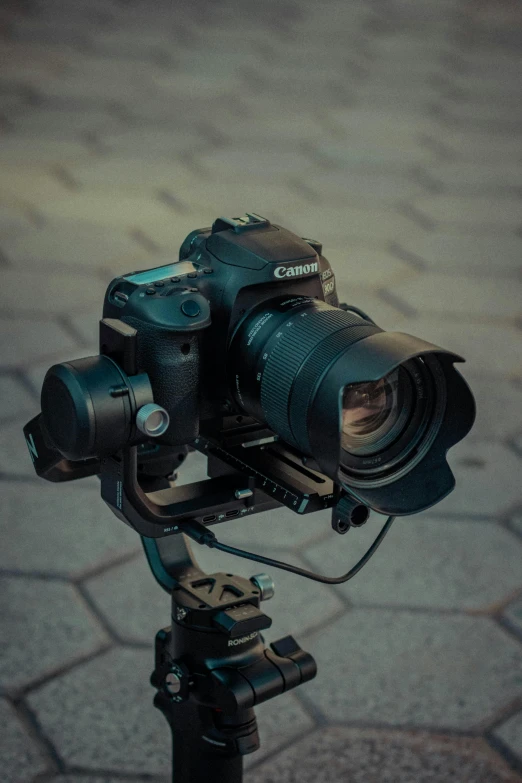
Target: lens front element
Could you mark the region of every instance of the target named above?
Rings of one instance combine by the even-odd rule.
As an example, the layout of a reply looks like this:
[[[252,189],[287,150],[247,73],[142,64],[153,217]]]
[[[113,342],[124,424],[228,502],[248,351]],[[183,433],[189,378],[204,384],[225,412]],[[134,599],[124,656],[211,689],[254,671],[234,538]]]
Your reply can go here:
[[[400,435],[411,413],[412,389],[408,374],[403,368],[398,368],[380,380],[370,382],[350,384],[344,387],[342,402],[342,430],[341,437],[343,450],[355,455],[367,455],[374,454],[386,448]]]

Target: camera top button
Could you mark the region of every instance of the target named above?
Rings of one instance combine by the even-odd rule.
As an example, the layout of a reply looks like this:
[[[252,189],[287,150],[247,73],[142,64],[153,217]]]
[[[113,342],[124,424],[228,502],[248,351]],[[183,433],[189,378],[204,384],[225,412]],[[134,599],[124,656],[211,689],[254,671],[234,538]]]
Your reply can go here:
[[[154,284],[155,287],[162,287],[164,286],[164,282],[162,281],[156,281]]]
[[[181,278],[179,277],[172,277],[171,280],[171,282],[176,283],[180,282]]]
[[[189,299],[184,301],[181,307],[183,314],[189,317],[195,317],[199,315],[201,311],[200,305],[194,300]]]
[[[214,270],[211,268],[206,268],[203,270],[204,274],[213,274]]]
[[[156,292],[155,288],[149,288],[146,290],[146,294],[149,295],[154,295]]]
[[[187,275],[188,278],[197,278],[197,272],[192,272]]]

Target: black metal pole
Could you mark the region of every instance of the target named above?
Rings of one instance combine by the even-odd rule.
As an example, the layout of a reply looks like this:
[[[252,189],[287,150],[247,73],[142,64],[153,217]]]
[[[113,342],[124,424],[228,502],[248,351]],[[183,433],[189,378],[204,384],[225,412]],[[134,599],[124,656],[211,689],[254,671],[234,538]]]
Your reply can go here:
[[[212,717],[204,712],[210,713],[209,709],[187,701],[182,705],[172,705],[168,712],[164,712],[171,728],[173,753],[172,770],[172,783],[243,783],[243,760],[241,754],[224,755],[223,748],[201,738],[205,736],[205,727]]]

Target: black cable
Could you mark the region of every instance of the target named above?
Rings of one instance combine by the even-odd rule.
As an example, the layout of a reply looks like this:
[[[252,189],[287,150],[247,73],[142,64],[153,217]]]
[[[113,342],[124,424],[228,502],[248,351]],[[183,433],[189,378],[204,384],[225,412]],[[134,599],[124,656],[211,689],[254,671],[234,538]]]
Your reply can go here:
[[[385,536],[394,520],[395,516],[389,516],[380,532],[368,550],[352,569],[342,576],[338,577],[326,577],[274,559],[243,550],[218,542],[214,533],[199,523],[194,521],[182,523],[181,528],[184,533],[197,542],[233,555],[282,569],[325,584],[340,584],[346,582],[358,573],[375,552]]]

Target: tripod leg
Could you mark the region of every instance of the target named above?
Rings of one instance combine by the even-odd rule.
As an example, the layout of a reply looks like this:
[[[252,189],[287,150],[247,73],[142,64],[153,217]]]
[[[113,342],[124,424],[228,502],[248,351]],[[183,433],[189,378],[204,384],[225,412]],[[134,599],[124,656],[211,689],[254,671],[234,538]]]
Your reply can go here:
[[[215,711],[190,701],[179,704],[173,703],[161,693],[156,696],[154,704],[162,711],[169,723],[171,729],[173,742],[173,783],[243,783],[243,768],[242,755],[257,748],[259,744],[254,710],[245,710],[232,718],[225,718]]]

